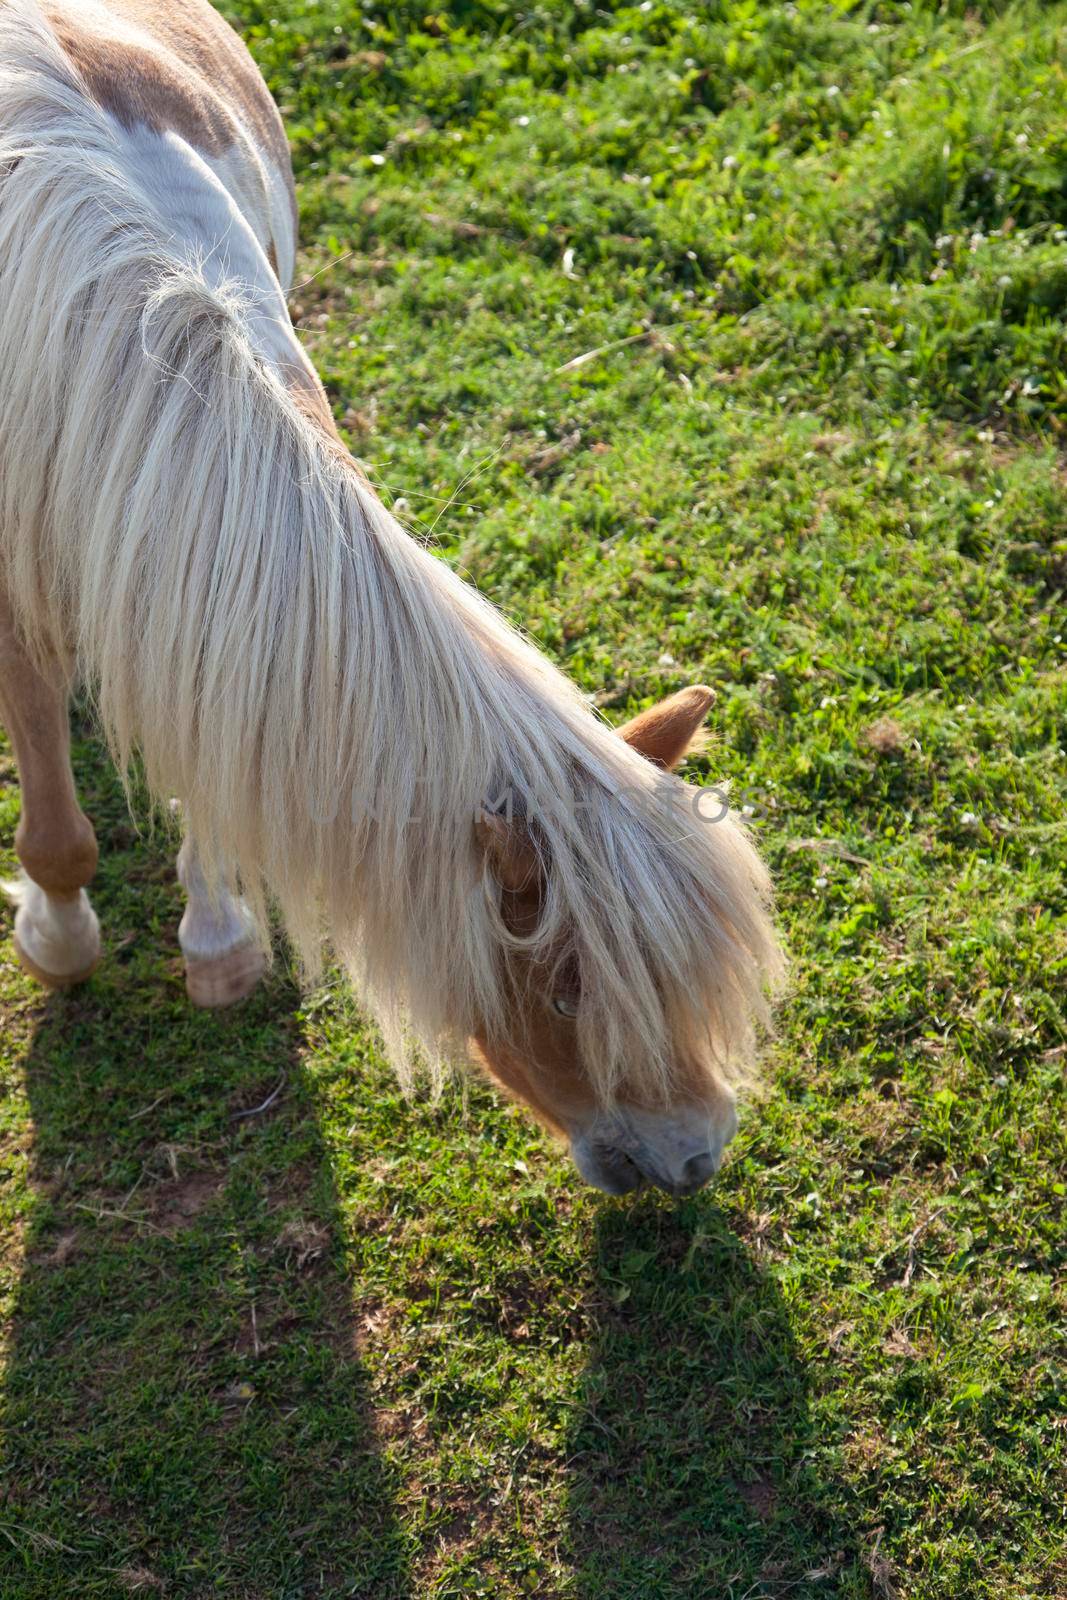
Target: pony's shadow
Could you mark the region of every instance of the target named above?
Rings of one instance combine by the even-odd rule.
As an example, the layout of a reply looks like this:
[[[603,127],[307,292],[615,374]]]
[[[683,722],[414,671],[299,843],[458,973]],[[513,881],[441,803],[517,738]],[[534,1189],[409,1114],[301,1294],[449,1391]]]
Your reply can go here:
[[[734,1233],[712,1199],[698,1197],[674,1209],[652,1199],[604,1209],[597,1224],[593,1312],[597,1346],[584,1374],[581,1402],[570,1436],[570,1541],[581,1600],[711,1600],[712,1596],[800,1600],[829,1595],[867,1600],[876,1593],[858,1524],[861,1517],[846,1488],[820,1467],[820,1440],[807,1371],[797,1351],[788,1312],[775,1277]]]
[[[184,998],[175,951],[170,981],[160,985],[159,963],[139,981],[135,954],[124,973],[119,952],[85,989],[43,1001],[24,1063],[35,1137],[30,1159],[37,1201],[28,1223],[3,1395],[5,1417],[0,1592],[58,1597],[163,1592],[191,1597],[352,1595],[391,1600],[410,1594],[408,1550],[394,1516],[395,1484],[378,1447],[368,1386],[357,1352],[358,1315],[343,1261],[337,1198],[301,1057],[296,991],[277,977],[233,1016],[195,1013]]]

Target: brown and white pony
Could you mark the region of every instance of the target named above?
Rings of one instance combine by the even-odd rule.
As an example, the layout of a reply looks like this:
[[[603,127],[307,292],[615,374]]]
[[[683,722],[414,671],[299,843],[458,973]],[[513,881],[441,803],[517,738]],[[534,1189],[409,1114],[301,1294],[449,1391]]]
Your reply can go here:
[[[398,1069],[478,1055],[495,1079],[568,1139],[582,1175],[612,1193],[648,1180],[682,1194],[710,1177],[735,1126],[734,1092],[779,965],[765,873],[742,824],[707,807],[672,774],[705,719],[710,691],[688,688],[616,733],[599,721],[565,677],[387,514],[338,438],[324,392],[293,331],[285,303],[296,251],[293,187],[282,123],[243,45],[203,0],[0,0],[0,708],[14,744],[23,789],[15,941],[27,970],[52,986],[87,978],[100,958],[99,927],[84,890],[96,867],[96,840],[75,796],[68,755],[67,694],[76,677],[90,686],[113,752],[125,771],[136,752],[156,797],[178,796],[186,834],[178,869],[189,900],[179,932],[193,1001],[221,1005],[247,994],[267,960],[266,900],[274,901],[308,966],[327,938],[375,1015]]]

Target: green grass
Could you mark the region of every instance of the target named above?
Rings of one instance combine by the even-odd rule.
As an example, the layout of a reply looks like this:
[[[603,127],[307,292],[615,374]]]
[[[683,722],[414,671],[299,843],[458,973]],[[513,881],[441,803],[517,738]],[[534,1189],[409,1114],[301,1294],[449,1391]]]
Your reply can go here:
[[[388,501],[542,644],[615,719],[694,679],[717,685],[714,752],[695,771],[729,777],[753,809],[777,882],[794,979],[766,1076],[714,1192],[679,1203],[597,1197],[522,1113],[472,1085],[433,1105],[402,1100],[339,984],[301,998],[280,964],[260,995],[232,1016],[197,1015],[185,1003],[175,935],[180,903],[164,839],[135,836],[114,777],[86,729],[76,751],[81,792],[104,848],[95,894],[110,954],[88,987],[45,1000],[0,943],[4,1376],[0,1538],[2,1600],[147,1594],[250,1600],[536,1595],[571,1600],[1058,1600],[1067,1594],[1063,1508],[1065,908],[1067,269],[1067,5],[814,3],[599,8],[566,0],[463,0],[441,7],[280,0],[229,6],[269,77],[293,134],[305,245],[293,305],[342,427]],[[18,799],[11,762],[0,768],[0,867],[10,868]]]

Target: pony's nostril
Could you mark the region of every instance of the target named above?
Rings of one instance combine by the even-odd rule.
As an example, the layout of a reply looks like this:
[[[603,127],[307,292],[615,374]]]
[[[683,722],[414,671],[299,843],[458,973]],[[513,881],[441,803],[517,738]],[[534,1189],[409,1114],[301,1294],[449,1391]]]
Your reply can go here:
[[[706,1151],[688,1158],[684,1166],[681,1187],[687,1190],[695,1190],[707,1183],[716,1172],[717,1164],[713,1155]]]
[[[644,1176],[640,1169],[628,1155],[621,1151],[607,1148],[603,1153],[600,1184],[607,1192],[619,1195],[627,1193],[640,1186],[644,1180]]]
[[[614,1195],[623,1195],[641,1186],[644,1181],[644,1174],[626,1153],[612,1145],[580,1137],[572,1141],[571,1152],[579,1171],[587,1181],[604,1192]]]

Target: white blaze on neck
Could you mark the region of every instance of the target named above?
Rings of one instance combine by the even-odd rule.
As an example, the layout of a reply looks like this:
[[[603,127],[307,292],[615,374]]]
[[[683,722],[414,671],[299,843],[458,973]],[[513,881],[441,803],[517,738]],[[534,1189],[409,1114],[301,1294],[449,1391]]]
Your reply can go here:
[[[142,125],[129,129],[114,121],[118,137],[129,156],[127,170],[131,186],[139,189],[168,229],[174,252],[200,264],[209,281],[216,285],[237,279],[250,290],[254,306],[250,321],[253,342],[261,357],[280,370],[294,363],[311,373],[312,369],[290,321],[283,290],[291,280],[295,254],[291,223],[286,223],[288,249],[276,275],[267,254],[266,242],[254,225],[256,212],[243,206],[241,149],[235,146],[233,156],[204,156],[175,132],[157,133]],[[279,199],[282,217],[289,217],[284,196]]]

